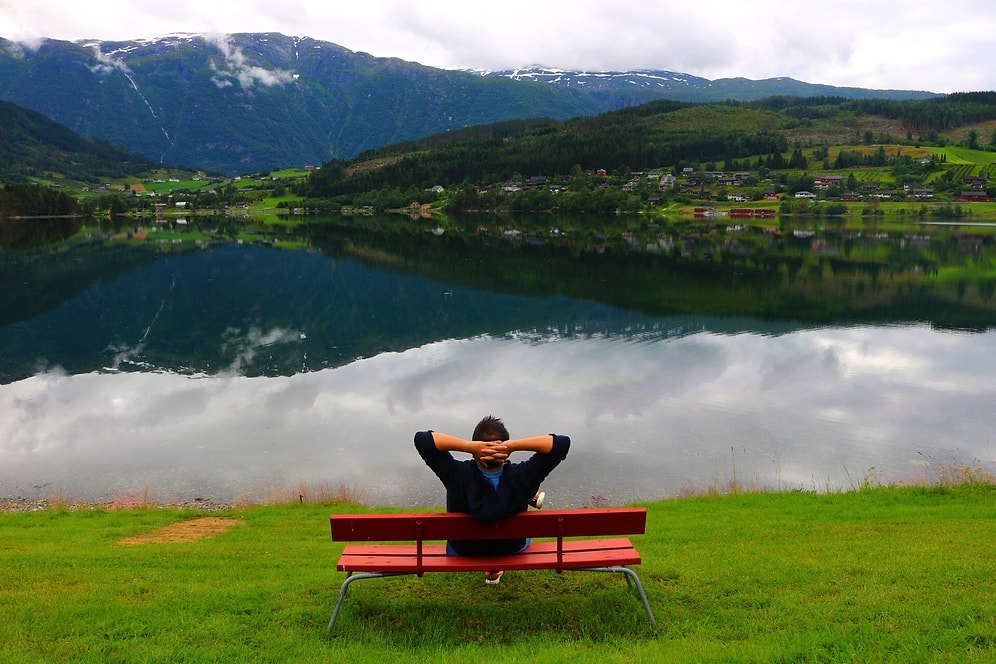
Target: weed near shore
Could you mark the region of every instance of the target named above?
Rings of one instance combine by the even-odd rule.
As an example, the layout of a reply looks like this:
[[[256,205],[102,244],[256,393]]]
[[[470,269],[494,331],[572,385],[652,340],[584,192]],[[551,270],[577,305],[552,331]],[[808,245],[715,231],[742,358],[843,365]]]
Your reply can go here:
[[[115,494],[103,501],[90,501],[68,498],[60,494],[45,499],[0,499],[0,513],[21,511],[97,509],[114,510],[165,508],[170,509],[188,509],[211,512],[234,508],[245,508],[253,505],[310,504],[337,505],[367,505],[368,493],[363,487],[344,482],[321,481],[317,483],[300,482],[292,487],[270,487],[261,503],[242,496],[229,504],[199,497],[183,502],[161,501],[157,492],[149,487]],[[813,487],[815,493],[829,494],[883,487],[963,487],[967,485],[996,485],[996,470],[976,458],[969,462],[923,462],[923,474],[891,479],[875,468],[869,468],[860,476],[849,476],[847,487]],[[731,475],[723,478],[717,476],[711,484],[702,486],[684,485],[679,489],[677,497],[684,498],[750,493],[774,493],[799,490],[795,488],[771,486],[748,480],[738,475],[734,458]],[[582,505],[587,509],[611,506],[604,496],[594,495]]]

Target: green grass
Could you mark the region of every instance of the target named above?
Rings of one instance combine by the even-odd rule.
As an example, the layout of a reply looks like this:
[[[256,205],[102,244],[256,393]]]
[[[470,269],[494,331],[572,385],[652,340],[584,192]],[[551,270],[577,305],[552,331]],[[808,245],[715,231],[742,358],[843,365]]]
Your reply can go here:
[[[645,561],[638,568],[659,624],[651,631],[636,594],[616,575],[538,572],[507,573],[499,586],[486,587],[475,573],[363,581],[352,585],[332,637],[324,633],[343,574],[332,571],[341,545],[329,542],[327,513],[361,508],[291,504],[249,507],[218,513],[244,522],[223,533],[196,542],[123,545],[119,540],[202,514],[168,509],[94,510],[0,514],[0,646],[5,662],[330,662],[992,662],[996,656],[996,485],[969,477],[970,484],[932,487],[867,487],[845,493],[767,492],[695,497],[649,504],[648,534],[633,538]]]
[[[303,168],[288,167],[281,169],[275,170],[270,173],[271,176],[283,179],[300,178],[307,178],[312,172]]]
[[[305,200],[297,196],[284,195],[279,197],[268,196],[252,204],[251,208],[258,208],[268,210],[276,209],[281,202],[292,207],[299,206]]]
[[[996,163],[996,152],[991,152],[979,150],[974,150],[963,147],[931,147],[930,151],[945,157],[945,163],[951,165],[969,164],[977,166],[983,166]]]

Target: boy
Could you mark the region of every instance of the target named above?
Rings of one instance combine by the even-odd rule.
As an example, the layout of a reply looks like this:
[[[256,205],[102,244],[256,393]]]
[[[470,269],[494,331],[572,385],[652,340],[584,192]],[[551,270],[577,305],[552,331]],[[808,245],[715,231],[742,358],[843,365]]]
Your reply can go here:
[[[510,515],[526,510],[529,505],[541,499],[539,488],[543,480],[567,455],[570,445],[569,436],[552,434],[512,440],[500,419],[488,415],[476,425],[471,441],[429,430],[415,433],[415,447],[422,458],[446,487],[446,511],[470,514],[479,523],[488,524]],[[452,540],[447,543],[447,554],[452,555],[477,556],[505,555],[524,550],[529,542],[525,539],[502,540]],[[518,451],[533,451],[531,458],[516,464],[508,461],[509,454]],[[465,452],[473,455],[473,460],[457,461],[451,452]],[[497,571],[486,574],[486,583],[498,583],[502,572]]]

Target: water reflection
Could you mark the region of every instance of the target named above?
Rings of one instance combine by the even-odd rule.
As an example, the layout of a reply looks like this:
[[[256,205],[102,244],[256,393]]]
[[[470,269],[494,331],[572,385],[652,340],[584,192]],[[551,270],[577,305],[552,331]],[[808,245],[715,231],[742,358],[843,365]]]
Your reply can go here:
[[[436,483],[414,453],[410,435],[423,427],[466,434],[481,414],[505,416],[513,434],[555,431],[573,435],[572,454],[545,487],[554,505],[581,506],[597,495],[612,503],[659,498],[728,483],[823,490],[856,486],[870,475],[881,480],[927,478],[943,464],[996,460],[991,424],[996,394],[996,335],[941,332],[924,327],[854,327],[805,330],[782,335],[697,333],[680,336],[489,335],[445,341],[356,361],[341,367],[286,377],[185,376],[172,373],[66,374],[50,372],[0,387],[0,494],[43,497],[55,494],[92,498],[152,489],[160,500],[266,498],[276,489],[294,489],[294,482],[343,482],[362,489],[371,504],[436,505],[442,500]]]
[[[0,234],[0,279],[0,496],[105,498],[149,489],[162,501],[263,499],[301,483],[346,483],[377,504],[438,505],[441,491],[412,449],[412,432],[429,427],[464,435],[484,413],[501,415],[516,435],[555,431],[573,436],[572,454],[546,487],[552,505],[580,506],[599,496],[612,503],[654,499],[731,483],[823,490],[856,486],[867,480],[902,480],[937,475],[942,464],[996,463],[991,427],[996,386],[996,304],[990,277],[992,237],[946,231],[852,236],[831,228],[800,239],[790,227],[779,234],[712,228],[652,229],[543,235],[541,223],[514,236],[478,227],[440,234],[387,219],[262,228],[230,221],[209,228],[195,218],[180,239],[176,229],[90,228],[63,222],[36,237],[23,229]]]

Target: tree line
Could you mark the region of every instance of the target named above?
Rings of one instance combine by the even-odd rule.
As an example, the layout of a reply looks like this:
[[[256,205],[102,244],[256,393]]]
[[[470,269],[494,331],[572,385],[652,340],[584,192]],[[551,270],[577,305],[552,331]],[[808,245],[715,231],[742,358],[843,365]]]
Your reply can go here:
[[[0,217],[31,216],[58,216],[78,214],[80,210],[80,204],[76,198],[60,191],[33,184],[9,184],[0,189]]]
[[[904,128],[911,132],[920,133],[931,131],[938,132],[969,124],[974,124],[996,119],[996,91],[956,93],[924,100],[850,99],[839,97],[813,97],[804,99],[780,96],[752,102],[745,101],[743,105],[780,112],[787,116],[802,119],[827,119],[844,111],[864,115],[873,115],[900,121]]]

